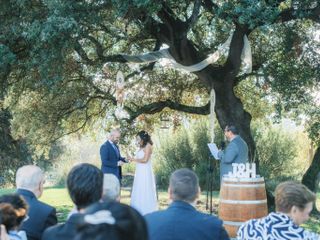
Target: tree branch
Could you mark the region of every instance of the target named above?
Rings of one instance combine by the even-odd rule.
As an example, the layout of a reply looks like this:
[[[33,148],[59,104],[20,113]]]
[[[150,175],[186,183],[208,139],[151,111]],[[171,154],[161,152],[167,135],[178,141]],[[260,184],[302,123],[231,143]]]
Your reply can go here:
[[[84,62],[89,65],[94,65],[94,61],[89,58],[85,51],[82,47],[80,43],[77,41],[75,41],[75,46],[74,48],[75,50]]]
[[[257,71],[261,68],[263,64],[260,63],[260,64],[253,65],[252,68],[252,72],[250,73],[243,74],[239,76],[236,77],[235,81],[235,85],[237,85],[239,83],[243,80],[244,80],[248,77],[252,76],[256,76],[258,75]]]
[[[192,13],[189,19],[187,19],[186,23],[187,25],[187,29],[186,33],[192,28],[198,19],[199,17],[199,13],[201,5],[201,0],[196,0],[194,4],[193,12]]]
[[[99,59],[104,59],[104,55],[103,54],[104,50],[103,47],[99,41],[92,36],[88,34],[85,38],[86,38],[92,42],[96,47],[96,53]]]
[[[210,110],[209,108],[210,104],[210,102],[209,102],[205,105],[200,107],[190,106],[189,106],[174,102],[170,100],[165,100],[167,101],[162,101],[156,102],[143,106],[136,110],[135,111],[127,107],[125,107],[125,109],[129,114],[130,115],[129,119],[126,119],[129,124],[131,122],[141,114],[154,114],[158,112],[160,112],[165,108],[167,107],[173,110],[181,111],[182,112],[194,114],[205,115],[209,114]]]
[[[302,17],[298,15],[302,14],[303,18],[309,19],[315,22],[320,23],[320,5],[318,5],[318,6],[312,9],[306,9],[298,11],[292,8],[288,9],[285,10],[280,13],[279,16],[276,21],[279,22],[286,22],[297,19],[301,19]]]
[[[156,62],[152,62],[148,64],[149,65],[143,67],[138,70],[140,71],[135,71],[127,75],[126,78],[130,78],[138,74],[141,74],[139,73],[147,70],[151,70],[149,71],[153,70],[155,63]],[[157,40],[154,48],[153,51],[158,51],[160,48],[162,44],[159,40]]]
[[[235,77],[239,72],[241,64],[241,55],[244,44],[244,42],[243,38],[246,33],[247,29],[239,25],[236,25],[236,28],[233,34],[233,36],[231,42],[227,60],[225,64],[225,68],[232,70],[232,73]]]
[[[51,144],[57,141],[63,137],[77,132],[81,130],[82,129],[84,129],[91,117],[95,115],[93,114],[92,113],[89,117],[86,109],[86,117],[83,123],[79,127],[75,129],[60,135],[60,136],[55,137],[57,138],[52,139],[53,137],[53,136],[51,137],[52,140],[49,140],[49,144]],[[52,135],[53,135],[55,131],[54,131]]]
[[[202,2],[202,6],[207,10],[210,12],[214,11],[212,12],[214,12],[219,10],[219,6],[216,4],[211,0],[203,0]]]

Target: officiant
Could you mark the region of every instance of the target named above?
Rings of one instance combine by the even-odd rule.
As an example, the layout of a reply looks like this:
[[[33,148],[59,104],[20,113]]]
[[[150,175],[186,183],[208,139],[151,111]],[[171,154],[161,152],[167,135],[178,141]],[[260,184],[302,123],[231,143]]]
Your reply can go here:
[[[218,153],[218,156],[220,160],[220,182],[222,181],[222,177],[230,172],[232,172],[232,163],[244,163],[248,162],[248,147],[245,141],[242,139],[236,126],[230,124],[225,127],[224,134],[226,138],[229,143],[225,149],[221,149]]]

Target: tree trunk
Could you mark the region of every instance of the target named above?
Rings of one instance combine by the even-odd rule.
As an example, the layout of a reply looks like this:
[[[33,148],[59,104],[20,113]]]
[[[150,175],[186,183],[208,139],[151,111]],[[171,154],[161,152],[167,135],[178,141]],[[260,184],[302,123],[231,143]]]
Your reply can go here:
[[[194,73],[199,77],[199,80],[207,86],[209,91],[214,88],[216,95],[216,102],[215,111],[219,124],[222,129],[229,123],[233,123],[239,130],[241,136],[247,143],[249,151],[249,161],[256,163],[258,173],[259,171],[259,161],[256,152],[256,146],[250,131],[251,115],[243,109],[244,107],[240,99],[235,96],[234,89],[237,83],[237,77],[241,67],[241,56],[244,43],[244,36],[250,31],[246,26],[236,25],[230,45],[229,53],[226,62],[223,66],[218,66],[210,65],[202,70]],[[188,66],[203,59],[203,54],[198,51],[197,50],[192,42],[185,36],[171,29],[182,29],[178,23],[174,27],[170,26],[161,29],[163,30],[160,34],[160,39],[170,46],[170,53],[178,63]],[[175,22],[163,11],[163,17],[166,16],[171,21]]]
[[[235,96],[233,89],[227,89],[231,88],[225,84],[221,84],[221,86],[215,86],[216,96],[216,114],[220,125],[222,129],[223,128],[230,123],[234,124],[239,130],[240,136],[244,139],[248,146],[249,152],[249,161],[257,163],[257,171],[259,166],[258,158],[256,155],[256,146],[250,131],[251,115],[245,111],[242,103],[239,98]]]
[[[311,164],[303,176],[302,180],[302,184],[303,184],[308,187],[311,191],[315,192],[317,188],[316,184],[318,175],[320,171],[320,147],[317,147],[316,151]]]

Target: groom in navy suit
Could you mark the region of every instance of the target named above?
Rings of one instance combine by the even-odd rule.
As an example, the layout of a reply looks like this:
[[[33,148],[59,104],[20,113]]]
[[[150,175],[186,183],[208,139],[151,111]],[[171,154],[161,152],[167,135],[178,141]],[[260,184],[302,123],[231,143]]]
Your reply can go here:
[[[149,240],[226,240],[230,238],[222,225],[222,221],[217,217],[197,211],[195,207],[195,200],[199,197],[200,191],[197,175],[192,171],[186,168],[177,170],[171,175],[168,192],[169,192],[169,196],[172,202],[168,209],[151,213],[145,216],[149,232]]]
[[[101,169],[104,174],[106,173],[110,173],[115,175],[119,180],[120,183],[121,181],[122,175],[121,171],[121,167],[124,163],[128,162],[121,156],[119,149],[117,145],[120,139],[121,134],[119,130],[117,129],[113,129],[110,133],[109,138],[100,148],[100,155],[102,163],[101,168]]]

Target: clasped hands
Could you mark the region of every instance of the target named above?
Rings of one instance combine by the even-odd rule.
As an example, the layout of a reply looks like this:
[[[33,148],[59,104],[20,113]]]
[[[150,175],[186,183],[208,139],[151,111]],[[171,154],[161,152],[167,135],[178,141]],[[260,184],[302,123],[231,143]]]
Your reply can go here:
[[[132,157],[127,151],[126,155],[126,159],[130,162],[129,163],[134,161],[134,157]]]
[[[128,159],[129,162],[133,162],[134,160],[134,158],[130,156],[129,156],[125,159]]]
[[[118,166],[122,166],[127,163],[129,163],[135,160],[134,159],[133,157],[126,157],[126,160],[129,160],[126,162],[122,161],[118,161],[117,164]]]

